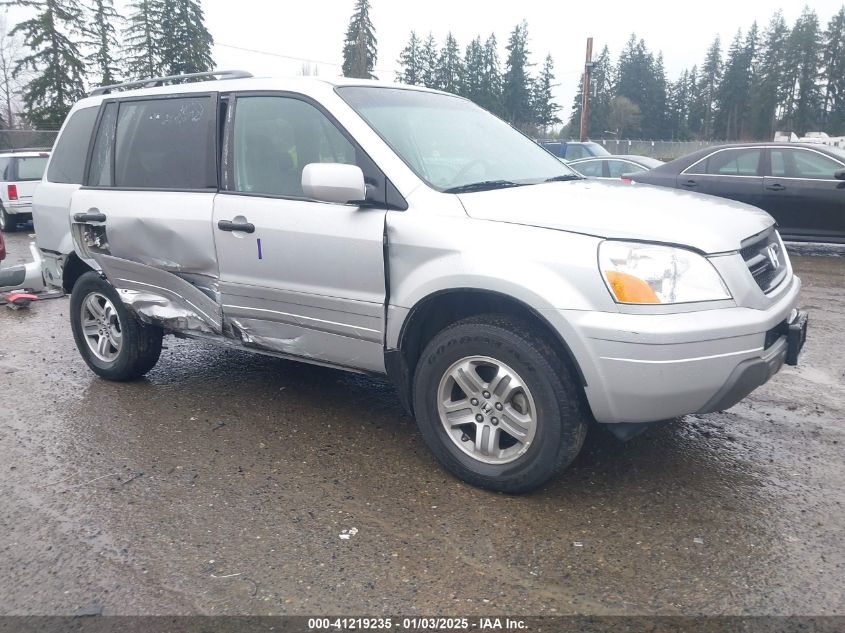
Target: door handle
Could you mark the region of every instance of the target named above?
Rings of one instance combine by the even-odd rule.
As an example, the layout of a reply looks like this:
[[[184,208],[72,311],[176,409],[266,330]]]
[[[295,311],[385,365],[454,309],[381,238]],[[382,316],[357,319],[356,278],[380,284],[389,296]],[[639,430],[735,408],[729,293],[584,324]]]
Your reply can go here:
[[[682,184],[683,187],[691,188],[695,187],[699,186],[698,185],[697,181],[690,179],[683,183]]]
[[[765,188],[770,191],[783,191],[787,188],[785,186],[779,183],[773,183],[775,184],[767,185]]]
[[[91,209],[87,212],[74,214],[73,218],[77,223],[98,222],[106,222],[106,215],[95,209]]]
[[[252,233],[256,230],[254,224],[247,222],[236,222],[229,220],[220,220],[218,223],[218,228],[223,231]]]

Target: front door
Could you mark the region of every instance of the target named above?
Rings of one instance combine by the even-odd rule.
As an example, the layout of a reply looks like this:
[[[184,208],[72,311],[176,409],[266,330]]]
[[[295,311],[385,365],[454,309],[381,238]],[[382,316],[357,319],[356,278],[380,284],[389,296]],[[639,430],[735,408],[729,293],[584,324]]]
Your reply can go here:
[[[295,95],[238,95],[229,116],[225,186],[214,202],[214,225],[224,320],[245,344],[314,361],[373,371],[384,371],[383,352],[385,284],[383,249],[385,209],[318,202],[304,198],[300,177],[306,164],[317,162],[359,164],[367,175],[374,166],[329,117],[315,105]]]

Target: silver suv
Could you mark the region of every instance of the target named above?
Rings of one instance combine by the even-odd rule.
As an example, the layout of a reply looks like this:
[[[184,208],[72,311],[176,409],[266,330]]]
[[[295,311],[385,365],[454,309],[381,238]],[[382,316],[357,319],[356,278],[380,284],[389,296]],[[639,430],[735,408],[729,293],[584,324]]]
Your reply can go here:
[[[434,454],[450,472],[475,485],[515,493],[538,487],[577,457],[589,425],[598,422],[625,438],[654,421],[729,408],[798,356],[806,331],[806,315],[796,309],[800,287],[771,217],[758,209],[726,200],[658,188],[585,180],[529,139],[466,99],[421,88],[356,80],[252,78],[234,70],[187,83],[173,77],[97,90],[70,112],[35,200],[35,222],[47,280],[71,292],[71,321],[76,344],[89,367],[101,377],[122,382],[142,376],[158,362],[163,335],[170,333],[232,345],[261,353],[390,378]]]
[[[0,152],[0,231],[9,232],[16,231],[19,225],[28,222],[32,219],[32,196],[35,189],[42,179],[49,155],[49,151],[40,149],[18,149]]]

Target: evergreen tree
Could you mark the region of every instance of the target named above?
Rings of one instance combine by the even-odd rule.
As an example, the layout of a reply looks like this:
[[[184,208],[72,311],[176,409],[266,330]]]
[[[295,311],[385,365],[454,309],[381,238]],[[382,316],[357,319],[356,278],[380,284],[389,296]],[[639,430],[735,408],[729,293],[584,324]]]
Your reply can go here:
[[[751,28],[747,37],[743,39],[740,31],[738,31],[730,46],[725,64],[723,77],[718,89],[718,99],[719,108],[715,124],[715,132],[721,138],[729,140],[739,140],[747,126],[746,122],[749,106],[749,94],[752,78],[752,68],[755,59],[757,44],[757,28],[755,23]]]
[[[461,94],[461,85],[463,74],[463,66],[458,43],[449,31],[444,46],[438,58],[435,75],[438,88],[445,91],[455,94]]]
[[[491,34],[485,42],[482,53],[482,63],[483,69],[481,91],[477,103],[497,115],[503,115],[502,89],[503,91],[497,40],[494,34]]]
[[[421,43],[415,32],[411,31],[409,42],[401,52],[398,62],[401,69],[396,76],[396,80],[403,83],[415,85],[423,83],[423,70],[422,50]]]
[[[120,73],[115,56],[118,50],[118,44],[116,36],[116,27],[122,19],[115,9],[112,0],[93,0],[90,10],[91,16],[91,24],[86,30],[87,39],[86,44],[94,50],[87,58],[87,62],[98,78],[98,85],[108,85],[118,83]]]
[[[162,54],[162,41],[160,29],[162,18],[162,6],[160,0],[135,0],[128,5],[130,9],[127,26],[124,32],[124,53],[127,75],[133,79],[141,79],[165,75],[165,64]]]
[[[789,36],[789,30],[780,10],[773,15],[764,35],[758,56],[759,60],[755,69],[755,74],[750,93],[750,126],[751,134],[754,138],[771,140],[776,130],[779,111],[786,98],[787,86],[787,43]]]
[[[17,61],[14,70],[16,77],[28,70],[33,72],[32,77],[23,88],[24,116],[33,127],[47,129],[58,129],[71,107],[85,94],[84,79],[85,68],[80,50],[72,36],[83,33],[82,9],[76,0],[20,0],[17,4],[36,9],[36,15],[16,25],[9,35],[21,34],[25,45],[31,52]]]
[[[830,21],[824,36],[823,62],[825,83],[824,90],[824,113],[829,133],[833,135],[845,135],[845,5],[840,10]]]
[[[618,80],[616,88],[616,96],[624,97],[636,105],[639,111],[640,133],[646,138],[659,138],[663,133],[666,104],[666,91],[667,87],[662,55],[656,59],[648,50],[643,39],[637,41],[636,35],[632,35],[620,57],[618,68]]]
[[[714,113],[716,109],[716,101],[718,88],[722,75],[721,41],[718,35],[708,50],[701,71],[698,87],[700,94],[699,100],[702,119],[701,137],[706,140],[712,140],[714,132]]]
[[[690,81],[690,72],[685,69],[678,80],[669,84],[667,99],[667,131],[671,140],[687,140],[691,138],[689,121],[690,99],[689,85]]]
[[[162,57],[165,61],[165,74],[172,75],[205,72],[212,70],[214,65],[211,55],[211,48],[213,44],[213,38],[205,26],[202,8],[197,0],[161,0],[161,43]]]
[[[787,66],[790,72],[787,76],[788,90],[785,117],[787,130],[801,134],[816,129],[821,118],[822,95],[818,80],[820,76],[822,37],[817,14],[806,6],[790,34],[787,49]]]
[[[704,122],[704,107],[702,101],[699,97],[700,85],[700,74],[697,65],[694,65],[688,75],[687,94],[688,92],[687,113],[687,126],[692,139],[701,138]]]
[[[667,102],[667,82],[662,51],[655,59],[649,54],[648,59],[649,63],[648,67],[650,71],[647,75],[645,102],[643,106],[643,133],[646,138],[659,139],[665,136]]]
[[[484,96],[484,83],[485,79],[484,56],[484,50],[481,42],[480,35],[470,42],[466,49],[463,63],[464,73],[462,85],[462,94],[479,105]]]
[[[531,100],[531,84],[529,76],[529,52],[527,48],[528,35],[527,30],[527,23],[524,21],[515,27],[510,36],[507,47],[508,55],[503,83],[503,98],[504,114],[507,120],[516,126],[524,126],[532,121]]]
[[[532,108],[537,125],[545,132],[551,125],[561,122],[557,114],[561,107],[554,101],[553,93],[554,83],[554,68],[552,56],[548,53],[541,70],[533,86],[532,99]]]
[[[347,31],[343,49],[343,75],[347,77],[364,78],[374,78],[373,72],[377,58],[377,42],[373,25],[369,16],[370,8],[370,0],[357,0]]]
[[[421,60],[420,64],[421,68],[421,81],[424,86],[430,88],[438,88],[436,75],[437,63],[438,59],[436,43],[435,39],[430,32],[421,51]]]

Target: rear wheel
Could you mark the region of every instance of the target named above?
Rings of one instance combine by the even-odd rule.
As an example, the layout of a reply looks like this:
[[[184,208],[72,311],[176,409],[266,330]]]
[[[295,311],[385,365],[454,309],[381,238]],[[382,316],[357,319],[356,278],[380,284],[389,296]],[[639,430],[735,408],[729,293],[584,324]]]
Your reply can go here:
[[[578,392],[579,388],[549,342],[526,323],[502,316],[487,315],[458,322],[439,333],[426,347],[417,366],[414,382],[415,411],[420,430],[427,444],[444,466],[454,474],[473,485],[510,493],[527,492],[542,485],[574,460],[583,445],[589,418]]]
[[[163,331],[159,328],[145,324],[135,315],[127,310],[114,287],[94,272],[87,272],[79,278],[73,288],[70,304],[72,329],[77,347],[88,366],[98,375],[106,379],[117,381],[128,381],[142,376],[155,366],[161,353]]]
[[[14,215],[7,212],[4,206],[0,205],[0,230],[6,233],[16,232],[17,228],[17,217]]]

